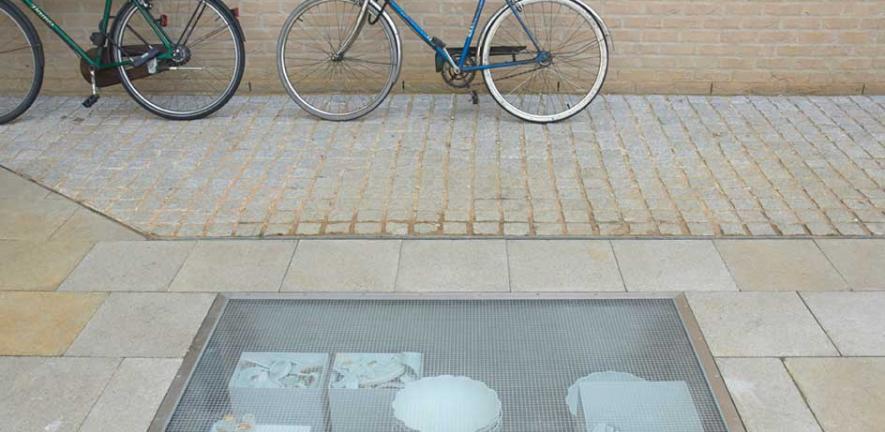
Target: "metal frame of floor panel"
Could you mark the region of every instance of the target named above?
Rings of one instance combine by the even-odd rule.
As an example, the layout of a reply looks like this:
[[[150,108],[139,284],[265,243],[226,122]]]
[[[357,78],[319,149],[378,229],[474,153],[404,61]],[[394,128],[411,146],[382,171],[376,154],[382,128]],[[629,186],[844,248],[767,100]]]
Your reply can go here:
[[[539,328],[538,324],[551,315],[551,311],[558,307],[567,307],[567,315],[559,321],[559,329],[563,330],[562,325],[568,326],[568,330],[588,332],[596,331],[596,336],[583,341],[605,339],[605,335],[598,335],[613,329],[607,326],[625,327],[624,322],[617,321],[625,314],[623,308],[616,308],[609,313],[597,313],[593,324],[588,327],[571,328],[575,321],[583,321],[582,317],[588,315],[579,306],[612,308],[614,306],[636,307],[646,303],[650,305],[672,305],[672,313],[666,312],[664,317],[652,317],[651,324],[661,323],[662,327],[669,327],[669,330],[661,329],[638,328],[635,334],[619,335],[615,338],[610,338],[594,348],[617,349],[628,343],[635,343],[635,338],[652,335],[662,338],[657,347],[651,347],[653,353],[646,352],[638,357],[645,358],[632,366],[633,370],[645,360],[658,358],[658,354],[669,352],[666,344],[667,334],[658,334],[658,330],[675,335],[680,332],[684,340],[675,342],[683,357],[689,348],[693,355],[692,359],[677,362],[683,367],[696,367],[699,372],[685,379],[691,387],[692,399],[708,399],[699,402],[695,400],[694,404],[701,407],[699,418],[703,419],[701,429],[705,432],[719,431],[746,432],[733,402],[719,373],[718,367],[709,350],[684,295],[664,293],[639,293],[526,294],[478,294],[474,293],[428,294],[405,294],[401,293],[379,294],[351,294],[322,293],[318,294],[220,294],[216,299],[197,335],[151,425],[149,432],[172,432],[187,431],[200,432],[211,430],[211,422],[207,425],[204,417],[201,421],[182,422],[179,417],[187,417],[186,413],[175,415],[180,403],[197,400],[202,407],[190,408],[192,413],[211,405],[215,408],[219,405],[230,403],[227,393],[222,396],[223,402],[218,402],[219,398],[204,402],[205,399],[216,398],[216,393],[228,390],[226,386],[222,387],[217,377],[229,378],[234,362],[229,358],[223,361],[224,365],[212,364],[215,371],[214,378],[207,378],[214,383],[208,387],[209,391],[202,387],[196,394],[185,395],[192,383],[195,387],[206,385],[207,379],[205,375],[195,378],[199,365],[215,362],[219,351],[225,349],[215,346],[208,355],[207,350],[213,342],[213,338],[218,331],[235,341],[255,338],[255,333],[242,330],[246,333],[229,336],[249,326],[259,325],[254,322],[244,323],[244,312],[237,310],[259,307],[277,303],[282,307],[283,301],[292,307],[299,304],[302,309],[298,312],[313,316],[303,318],[309,321],[283,323],[277,324],[280,316],[287,320],[298,314],[286,313],[281,315],[279,310],[275,311],[276,321],[266,323],[265,330],[270,326],[270,333],[277,332],[274,340],[279,339],[279,331],[273,327],[279,325],[289,327],[307,322],[317,322],[334,313],[335,305],[349,305],[347,309],[359,330],[365,330],[365,326],[373,326],[380,322],[376,315],[367,311],[360,313],[359,309],[385,306],[388,316],[392,313],[398,316],[401,311],[403,316],[393,319],[394,323],[413,322],[409,321],[396,322],[397,319],[409,319],[403,309],[417,305],[424,305],[414,313],[431,314],[433,309],[444,305],[451,309],[440,311],[447,316],[457,315],[464,307],[474,307],[456,325],[453,320],[448,324],[449,330],[456,329],[463,333],[471,325],[482,325],[487,328],[499,318],[505,321],[515,317],[504,314],[499,316],[497,311],[503,307],[519,306],[524,308],[518,311],[521,322],[525,319],[536,326],[527,328],[513,328],[503,338],[512,344],[516,335],[528,333],[537,340],[545,335],[529,330]],[[545,400],[538,402],[534,402],[528,407],[535,411],[520,418],[517,414],[504,416],[500,431],[582,430],[587,427],[579,421],[573,419],[569,422],[562,420],[564,408],[550,406],[554,400],[560,405],[564,402],[566,385],[560,382],[554,387],[558,393],[547,391],[545,396],[536,396]],[[393,329],[379,327],[374,331],[384,335],[354,333],[350,339],[339,344],[329,338],[316,337],[300,340],[295,336],[283,347],[273,345],[281,351],[291,352],[297,347],[299,352],[328,352],[330,356],[334,353],[349,352],[366,352],[379,341],[389,341]],[[520,411],[513,406],[508,406],[508,397],[513,400],[513,394],[508,395],[507,389],[500,390],[512,382],[513,374],[493,376],[491,372],[484,374],[483,367],[468,367],[461,364],[473,357],[461,355],[451,355],[444,359],[439,359],[448,355],[438,352],[433,357],[440,363],[444,363],[448,368],[438,365],[428,364],[432,376],[454,369],[453,375],[481,376],[483,381],[491,382],[491,387],[501,392],[504,399],[504,406],[509,412]],[[481,338],[469,341],[473,355],[485,356],[485,364],[489,363],[489,357],[510,346],[504,343],[494,347],[498,338],[486,339]],[[568,368],[567,372],[560,375],[571,375],[569,379],[574,380],[575,372],[571,367],[581,368],[579,359],[582,352],[573,352],[578,349],[586,349],[586,345],[578,343],[576,349],[559,353],[565,363],[553,367]],[[331,427],[328,398],[323,408],[327,413],[324,421],[310,429],[316,432],[324,432],[318,429],[333,430],[354,430],[357,426],[354,420],[348,420],[349,425],[338,421],[343,427]],[[666,365],[651,364],[643,375],[664,380],[673,373]],[[423,343],[422,334],[412,331],[410,342],[405,346],[416,347],[425,352],[432,352],[434,347]],[[240,322],[224,323],[225,314],[239,314],[232,318]],[[350,334],[354,330],[338,328],[333,334],[337,335]],[[475,351],[477,344],[488,346],[491,351]],[[553,309],[533,311],[531,310],[542,305],[549,305]],[[247,341],[248,347],[261,346],[261,342]],[[242,351],[250,349],[241,347],[230,351],[239,355]],[[466,331],[471,335],[490,334],[482,331]],[[501,331],[509,326],[499,326],[492,324],[493,330]],[[383,342],[379,345],[395,348],[399,345]],[[549,417],[555,419],[547,422],[539,421],[539,417]],[[679,324],[678,328],[672,325],[673,317],[678,318]],[[519,352],[531,357],[536,350]],[[396,430],[411,430],[398,423]],[[609,358],[598,360],[607,365],[618,363],[608,363]],[[556,373],[547,375],[553,379],[560,379]],[[539,322],[532,322],[532,316],[539,318]],[[328,378],[324,378],[324,385],[328,385]],[[668,358],[662,358],[662,363],[667,363]],[[343,321],[330,318],[338,324]],[[698,388],[708,392],[705,396]],[[379,349],[384,353],[390,350]],[[493,314],[495,319],[487,318]],[[623,355],[614,357],[624,359]],[[539,360],[530,358],[529,362]],[[382,430],[377,424],[375,429]],[[525,398],[520,398],[524,404]],[[648,375],[662,375],[657,377]],[[567,345],[561,343],[557,346]],[[512,355],[508,358],[518,357]]]

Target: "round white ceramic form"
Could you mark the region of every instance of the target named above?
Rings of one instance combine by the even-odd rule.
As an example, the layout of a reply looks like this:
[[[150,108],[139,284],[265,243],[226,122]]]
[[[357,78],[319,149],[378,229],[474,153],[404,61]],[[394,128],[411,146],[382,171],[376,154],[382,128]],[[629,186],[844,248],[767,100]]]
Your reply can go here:
[[[467,377],[446,375],[421,379],[407,384],[402,390],[398,391],[392,404],[395,417],[411,430],[422,432],[471,432],[499,430],[502,413],[502,404],[496,392],[483,383]]]
[[[568,390],[566,400],[570,412],[573,416],[577,416],[580,402],[579,399],[579,387],[581,383],[589,381],[615,382],[624,381],[645,381],[645,380],[630,373],[611,371],[593,373],[577,380]]]

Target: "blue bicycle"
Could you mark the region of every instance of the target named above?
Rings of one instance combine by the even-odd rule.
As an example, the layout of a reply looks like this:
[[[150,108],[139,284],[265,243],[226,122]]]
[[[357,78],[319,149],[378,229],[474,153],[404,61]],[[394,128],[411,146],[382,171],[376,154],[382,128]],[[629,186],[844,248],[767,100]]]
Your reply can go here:
[[[284,25],[278,43],[278,67],[282,82],[296,103],[312,114],[327,120],[350,120],[366,115],[382,103],[399,77],[402,60],[402,43],[397,29],[387,10],[391,9],[435,52],[437,69],[446,83],[455,88],[469,88],[477,73],[481,73],[488,91],[500,106],[515,116],[530,122],[547,123],[564,120],[584,110],[600,91],[606,77],[610,47],[609,32],[600,16],[581,0],[508,0],[490,19],[480,34],[476,47],[472,46],[477,25],[486,1],[479,0],[463,46],[450,48],[439,38],[431,36],[394,0],[384,0],[383,5],[373,0],[307,0],[293,11]]]

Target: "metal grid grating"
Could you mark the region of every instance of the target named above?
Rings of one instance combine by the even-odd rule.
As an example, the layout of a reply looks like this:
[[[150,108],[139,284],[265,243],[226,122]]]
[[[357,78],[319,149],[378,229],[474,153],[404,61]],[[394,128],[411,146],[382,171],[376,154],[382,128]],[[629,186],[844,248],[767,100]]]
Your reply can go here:
[[[611,371],[627,372],[651,381],[680,381],[686,383],[704,432],[728,431],[673,299],[500,300],[329,300],[229,299],[164,430],[171,432],[210,431],[213,423],[232,411],[228,385],[242,352],[280,352],[325,353],[357,352],[376,353],[422,352],[424,376],[463,375],[483,382],[497,392],[503,406],[502,431],[587,431],[579,419],[571,415],[565,402],[567,389],[580,378],[594,372]],[[371,419],[335,419],[333,430],[327,414],[325,425],[330,430],[390,431],[390,424],[372,424]],[[298,406],[276,413],[275,423],[300,424]],[[669,432],[665,425],[659,432]]]

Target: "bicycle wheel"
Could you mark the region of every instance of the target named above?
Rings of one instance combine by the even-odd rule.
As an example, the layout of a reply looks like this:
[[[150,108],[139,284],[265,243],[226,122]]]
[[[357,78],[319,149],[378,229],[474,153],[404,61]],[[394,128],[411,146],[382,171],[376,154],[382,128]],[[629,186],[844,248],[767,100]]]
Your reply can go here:
[[[0,124],[8,123],[22,114],[32,105],[38,94],[42,84],[44,61],[42,47],[38,35],[30,22],[17,7],[5,1],[0,0],[0,40],[4,41],[0,49],[0,65],[4,65],[0,70]]]
[[[573,116],[588,106],[599,92],[604,82],[608,66],[608,47],[603,28],[586,5],[574,0],[523,0],[516,4],[523,22],[532,33],[541,50],[537,49],[510,7],[504,6],[490,20],[483,34],[480,51],[482,64],[511,61],[538,60],[523,65],[483,70],[483,74],[487,88],[499,105],[513,115],[527,121],[539,123],[557,122]],[[507,57],[499,57],[502,52]]]
[[[152,61],[141,67],[121,66],[119,72],[123,86],[138,103],[149,111],[165,118],[176,120],[191,120],[204,117],[223,107],[235,93],[241,81],[245,66],[245,56],[243,38],[233,15],[227,7],[217,0],[156,0],[150,3],[151,16],[164,24],[163,29],[175,46],[172,59]],[[113,59],[118,62],[136,58],[153,47],[164,48],[160,39],[137,8],[130,1],[118,12],[112,35]]]
[[[357,38],[343,57],[336,59],[335,55],[352,28],[362,6],[357,2],[346,0],[308,0],[297,7],[291,14],[285,24],[278,41],[278,69],[282,83],[296,103],[311,114],[327,120],[351,120],[367,114],[381,104],[398,78],[401,65],[400,39],[393,22],[387,14],[383,14],[375,25],[365,24]],[[368,15],[375,18],[380,8],[372,1]]]

